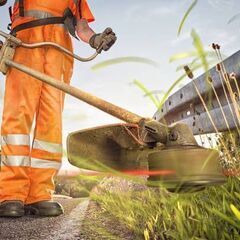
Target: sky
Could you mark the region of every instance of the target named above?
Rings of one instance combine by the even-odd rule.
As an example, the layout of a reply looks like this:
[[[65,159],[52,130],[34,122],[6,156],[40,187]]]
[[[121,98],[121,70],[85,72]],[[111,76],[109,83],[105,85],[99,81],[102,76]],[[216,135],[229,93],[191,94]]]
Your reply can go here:
[[[240,18],[228,25],[228,20],[240,12],[240,7],[239,0],[199,0],[197,5],[191,13],[188,18],[179,37],[177,35],[178,27],[184,14],[192,2],[191,0],[124,0],[120,1],[112,0],[87,0],[95,17],[96,21],[90,25],[96,32],[101,32],[107,27],[111,27],[115,32],[118,38],[117,42],[110,51],[102,53],[97,59],[89,63],[85,63],[75,62],[74,71],[71,83],[72,85],[127,109],[140,115],[150,117],[156,112],[156,108],[133,83],[134,80],[140,80],[149,90],[157,90],[166,91],[171,85],[183,72],[175,72],[179,62],[173,63],[169,63],[169,58],[175,54],[188,51],[193,49],[191,35],[191,30],[194,28],[199,35],[204,45],[206,50],[210,50],[211,43],[216,42],[222,46],[222,51],[224,55],[229,56],[239,50],[240,34],[238,31],[240,23]],[[71,97],[66,97],[65,108],[63,115],[63,123],[64,147],[66,137],[68,133],[82,129],[88,128],[111,123],[117,123],[121,121]],[[155,67],[143,64],[131,63],[126,63],[112,66],[96,71],[92,71],[92,66],[103,61],[115,58],[128,56],[135,56],[148,58],[158,63],[160,67]],[[88,56],[94,53],[94,50],[90,48],[87,44],[74,40],[74,48],[76,53],[82,56]],[[7,5],[0,9],[1,22],[0,20],[0,29],[5,30],[9,21]],[[0,75],[0,97],[4,92],[4,76]],[[63,169],[71,167],[64,158]],[[0,99],[0,112],[2,112],[2,102]],[[14,1],[9,0],[8,5]]]

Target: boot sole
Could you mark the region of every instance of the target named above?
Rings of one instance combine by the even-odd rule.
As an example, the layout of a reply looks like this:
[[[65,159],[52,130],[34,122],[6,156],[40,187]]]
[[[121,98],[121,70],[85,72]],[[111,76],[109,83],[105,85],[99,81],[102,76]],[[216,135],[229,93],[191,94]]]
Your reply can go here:
[[[11,219],[11,217],[15,218],[16,217],[20,217],[24,216],[24,211],[21,212],[12,210],[12,211],[5,212],[1,212],[0,215],[0,217],[10,217]]]
[[[63,213],[62,211],[54,210],[50,209],[52,210],[40,210],[35,208],[29,207],[31,208],[25,208],[25,215],[31,215],[43,217],[56,217],[62,215]]]

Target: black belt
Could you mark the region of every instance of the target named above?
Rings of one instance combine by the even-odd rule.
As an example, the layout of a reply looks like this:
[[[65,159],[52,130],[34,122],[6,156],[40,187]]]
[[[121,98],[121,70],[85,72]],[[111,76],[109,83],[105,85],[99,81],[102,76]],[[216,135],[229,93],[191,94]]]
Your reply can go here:
[[[52,24],[64,24],[64,18],[62,17],[49,17],[51,18],[47,18],[35,20],[21,24],[17,26],[11,30],[10,34],[15,35],[16,35],[16,33],[22,30],[23,30],[36,27],[41,26]]]
[[[62,17],[52,17],[41,19],[33,20],[29,22],[24,23],[17,26],[11,30],[10,34],[16,36],[16,33],[22,30],[23,30],[40,26],[48,25],[53,24],[64,24],[67,29],[71,35],[77,39],[78,39],[75,32],[75,28],[77,23],[75,18],[72,12],[69,8],[67,8],[64,13],[64,16]]]

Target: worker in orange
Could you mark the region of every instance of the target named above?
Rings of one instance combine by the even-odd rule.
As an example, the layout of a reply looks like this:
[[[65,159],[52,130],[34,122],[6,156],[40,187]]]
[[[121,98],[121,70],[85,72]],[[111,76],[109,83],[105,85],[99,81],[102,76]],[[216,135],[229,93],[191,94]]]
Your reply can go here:
[[[20,217],[27,213],[41,216],[57,216],[63,213],[63,209],[60,204],[51,200],[54,189],[53,179],[61,166],[62,150],[62,115],[64,96],[62,92],[15,69],[10,69],[7,75],[5,91],[3,115],[1,130],[1,146],[2,150],[0,180],[0,217]],[[12,18],[11,33],[26,43],[49,42],[54,42],[72,51],[71,35],[82,40],[98,51],[107,50],[116,42],[115,34],[110,27],[98,35],[89,27],[88,23],[94,21],[94,17],[86,0],[58,0],[54,1],[46,0],[16,0],[12,10],[11,20]],[[16,52],[13,60],[67,83],[70,82],[73,65],[73,58],[53,48],[43,48],[27,49],[19,47]],[[33,140],[29,141],[34,119],[35,123]],[[0,0],[0,5],[4,4],[7,0]]]

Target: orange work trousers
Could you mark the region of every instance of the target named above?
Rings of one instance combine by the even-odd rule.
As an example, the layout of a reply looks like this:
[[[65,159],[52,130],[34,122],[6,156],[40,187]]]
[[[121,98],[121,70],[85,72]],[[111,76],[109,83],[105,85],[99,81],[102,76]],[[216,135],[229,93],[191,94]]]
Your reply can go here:
[[[27,204],[51,199],[54,188],[53,178],[56,174],[61,166],[62,151],[62,115],[64,96],[62,92],[26,74],[12,68],[7,74],[5,91],[3,115],[1,130],[2,159],[1,163],[0,182],[0,202],[7,200],[20,200]],[[73,60],[72,58],[51,47],[45,47],[35,49],[17,48],[14,59],[17,62],[44,73],[68,84],[72,74]],[[18,32],[17,37],[26,43],[33,43],[50,41],[58,44],[72,51],[72,43],[69,34],[62,25],[47,25]],[[32,141],[30,141],[30,135],[35,118],[35,126]]]

